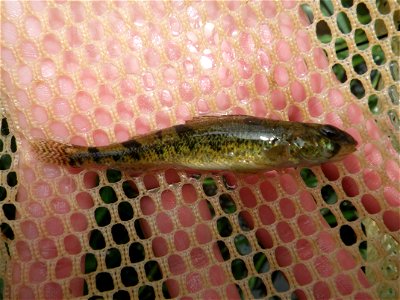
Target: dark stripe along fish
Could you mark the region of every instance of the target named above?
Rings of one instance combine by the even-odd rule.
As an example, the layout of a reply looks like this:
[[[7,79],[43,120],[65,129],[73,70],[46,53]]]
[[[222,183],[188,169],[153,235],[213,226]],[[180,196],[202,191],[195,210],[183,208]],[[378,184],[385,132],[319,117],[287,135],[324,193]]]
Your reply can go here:
[[[229,170],[241,172],[249,172],[264,171],[292,167],[317,165],[329,161],[336,161],[355,151],[357,143],[349,134],[333,126],[329,125],[272,120],[248,116],[227,115],[223,116],[210,116],[198,117],[185,123],[137,137],[125,142],[98,147],[87,147],[64,144],[49,140],[33,140],[32,147],[41,161],[73,167],[89,167],[95,165],[100,165],[123,169],[142,170],[171,168],[198,170]]]

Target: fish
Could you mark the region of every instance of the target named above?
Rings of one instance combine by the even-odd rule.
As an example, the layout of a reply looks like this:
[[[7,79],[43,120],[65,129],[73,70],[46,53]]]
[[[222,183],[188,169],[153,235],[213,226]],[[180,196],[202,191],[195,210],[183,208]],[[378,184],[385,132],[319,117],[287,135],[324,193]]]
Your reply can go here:
[[[41,161],[65,166],[85,168],[98,165],[114,168],[136,170],[140,171],[171,168],[206,171],[223,171],[252,172],[276,170],[293,167],[303,167],[317,165],[327,162],[340,160],[356,150],[357,143],[351,135],[331,125],[274,120],[244,115],[225,115],[221,116],[206,116],[198,117],[184,123],[136,137],[124,142],[97,147],[88,147],[65,144],[51,140],[34,140],[31,147]]]

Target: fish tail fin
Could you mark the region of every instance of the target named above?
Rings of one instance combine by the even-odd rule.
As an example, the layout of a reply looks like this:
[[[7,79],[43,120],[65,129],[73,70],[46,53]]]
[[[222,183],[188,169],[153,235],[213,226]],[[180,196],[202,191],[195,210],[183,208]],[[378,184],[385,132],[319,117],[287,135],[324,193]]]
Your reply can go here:
[[[65,144],[50,140],[34,140],[31,145],[37,157],[40,161],[49,163],[54,164],[68,166],[77,166],[76,156],[83,151],[84,147],[77,146],[73,146]]]

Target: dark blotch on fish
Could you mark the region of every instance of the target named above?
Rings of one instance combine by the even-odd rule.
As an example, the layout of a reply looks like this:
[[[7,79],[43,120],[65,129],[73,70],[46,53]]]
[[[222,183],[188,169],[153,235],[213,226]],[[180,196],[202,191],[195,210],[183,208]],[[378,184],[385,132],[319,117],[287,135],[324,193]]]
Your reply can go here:
[[[121,155],[117,154],[113,154],[115,155],[112,155],[113,160],[116,162],[120,160],[121,159]]]
[[[138,150],[136,149],[134,149],[128,152],[130,157],[134,160],[137,161],[138,161],[142,158],[141,157]]]
[[[154,134],[157,139],[162,140],[162,130],[159,130],[154,133]]]
[[[182,124],[174,126],[174,128],[178,136],[182,138],[194,133],[194,130],[190,127],[186,125]]]
[[[135,139],[132,139],[124,142],[122,142],[122,144],[125,148],[129,148],[129,149],[133,148],[137,148],[141,147],[141,143],[139,142]]]
[[[91,155],[92,160],[95,162],[99,162],[101,157],[101,153],[100,153],[98,148],[96,147],[88,147],[88,151]]]

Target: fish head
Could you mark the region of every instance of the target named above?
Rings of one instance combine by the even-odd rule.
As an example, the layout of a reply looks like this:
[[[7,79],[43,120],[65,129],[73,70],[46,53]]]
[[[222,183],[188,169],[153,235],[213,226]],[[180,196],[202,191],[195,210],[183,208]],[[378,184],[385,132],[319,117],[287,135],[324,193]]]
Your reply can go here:
[[[326,151],[329,157],[330,154],[329,159],[334,160],[339,160],[343,158],[352,152],[356,151],[357,142],[350,134],[331,125],[323,125],[319,131],[325,141],[326,145]]]
[[[314,164],[318,164],[330,161],[336,161],[355,151],[357,143],[351,135],[331,125],[316,125],[311,127],[305,132],[294,134],[291,139],[291,155],[297,159],[300,163],[313,165]]]

